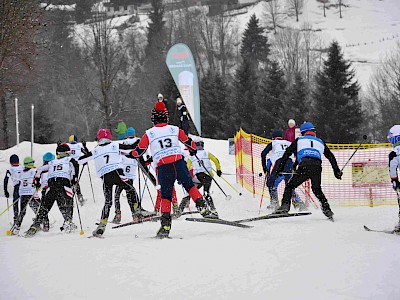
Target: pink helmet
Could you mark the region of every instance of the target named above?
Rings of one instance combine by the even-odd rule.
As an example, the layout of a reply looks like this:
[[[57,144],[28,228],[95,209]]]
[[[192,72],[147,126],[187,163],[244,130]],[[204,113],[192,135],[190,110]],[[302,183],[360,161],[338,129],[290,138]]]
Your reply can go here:
[[[100,129],[97,134],[97,141],[100,141],[102,139],[107,139],[112,140],[111,131],[108,129]]]

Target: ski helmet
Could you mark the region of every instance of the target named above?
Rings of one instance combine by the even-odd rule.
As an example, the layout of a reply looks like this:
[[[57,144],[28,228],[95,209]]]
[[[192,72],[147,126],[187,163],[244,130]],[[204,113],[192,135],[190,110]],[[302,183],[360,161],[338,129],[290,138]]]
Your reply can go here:
[[[400,144],[400,125],[393,125],[395,126],[391,127],[388,133],[388,135],[387,137],[390,143],[394,146],[396,146]]]
[[[24,164],[25,168],[33,168],[34,166],[35,161],[34,160],[32,157],[28,156],[29,157],[25,157],[24,160]]]
[[[133,127],[129,127],[126,132],[127,137],[135,137],[136,133],[135,134],[135,129]]]
[[[70,148],[68,144],[62,143],[57,146],[56,151],[57,156],[61,158],[64,157],[69,156],[70,154]]]
[[[316,132],[315,131],[315,126],[310,122],[307,122],[303,123],[300,127],[300,131],[302,135],[308,131]]]
[[[200,137],[196,139],[195,138],[195,142],[197,149],[202,150],[204,149],[204,142]]]
[[[155,105],[154,109],[152,110],[152,114],[151,119],[154,124],[164,123],[168,123],[168,112],[163,102],[157,102]]]
[[[10,157],[10,164],[14,166],[18,166],[19,164],[19,159],[18,155],[14,154],[13,153]]]
[[[55,155],[53,153],[49,152],[48,152],[44,154],[43,157],[43,164],[47,163],[55,159]]]
[[[106,139],[111,141],[112,140],[111,131],[108,129],[100,129],[97,134],[97,141],[99,141],[103,139]]]
[[[279,137],[282,138],[283,136],[283,134],[281,130],[275,129],[277,130],[273,130],[271,136],[272,134],[272,138],[274,139]]]
[[[78,142],[78,140],[77,136],[73,135],[72,134],[69,138],[69,143],[70,143],[74,144]]]

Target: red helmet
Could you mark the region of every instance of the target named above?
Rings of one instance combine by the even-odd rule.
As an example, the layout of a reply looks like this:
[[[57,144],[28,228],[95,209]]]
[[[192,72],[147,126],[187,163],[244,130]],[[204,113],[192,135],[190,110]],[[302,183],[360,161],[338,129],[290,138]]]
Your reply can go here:
[[[97,134],[97,141],[100,141],[102,139],[107,139],[112,140],[111,131],[108,129],[100,129]]]

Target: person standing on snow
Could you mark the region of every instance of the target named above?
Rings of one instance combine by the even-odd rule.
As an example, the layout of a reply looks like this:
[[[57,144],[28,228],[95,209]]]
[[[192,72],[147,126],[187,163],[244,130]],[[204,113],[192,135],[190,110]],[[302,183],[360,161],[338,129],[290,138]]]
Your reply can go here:
[[[400,125],[394,125],[389,131],[387,138],[393,147],[393,151],[390,152],[389,157],[389,172],[393,188],[398,194],[398,199],[400,199],[400,183],[398,179],[398,168],[400,168]],[[399,219],[398,223],[395,227],[394,231],[397,233],[400,233],[400,209],[399,211]],[[400,201],[399,204],[400,207]]]
[[[70,157],[75,158],[73,159],[77,160],[84,154],[88,153],[89,151],[87,147],[86,146],[86,142],[78,143],[78,139],[76,135],[72,135],[69,137],[69,141],[68,145],[70,148]],[[86,200],[84,199],[82,194],[81,191],[79,182],[78,181],[75,187],[78,200],[81,205],[83,205]],[[79,171],[78,169],[78,173],[79,175]]]
[[[322,153],[329,161],[333,169],[336,178],[341,180],[342,172],[339,168],[335,156],[321,139],[316,137],[316,131],[314,126],[311,122],[306,122],[300,126],[301,137],[299,137],[287,147],[283,155],[280,163],[276,170],[278,174],[283,172],[287,161],[293,153],[295,154],[299,164],[296,172],[286,185],[281,205],[274,213],[288,213],[290,209],[290,200],[292,197],[294,190],[306,180],[311,178],[312,191],[319,200],[321,204],[322,211],[327,218],[332,219],[333,213],[327,200],[321,188],[322,158]]]
[[[87,163],[89,160],[93,159],[95,163],[97,175],[103,180],[103,191],[105,199],[104,206],[102,210],[100,222],[97,228],[92,232],[93,236],[99,237],[104,234],[108,221],[108,219],[112,205],[112,193],[113,185],[120,186],[127,191],[128,202],[130,205],[133,219],[138,218],[138,204],[133,195],[133,185],[128,184],[128,180],[123,171],[122,154],[123,150],[130,150],[134,149],[134,146],[121,144],[112,141],[111,131],[108,129],[100,129],[97,134],[97,139],[98,145],[93,150],[93,151],[79,158],[78,163],[81,164]],[[127,155],[130,151],[126,151]]]
[[[189,125],[189,114],[188,114],[186,106],[183,103],[181,99],[182,98],[177,98],[176,102],[177,104],[177,108],[178,112],[177,112],[179,120],[179,128],[183,130],[184,131],[186,135],[188,135]]]
[[[120,119],[118,125],[116,130],[115,128],[115,131],[118,135],[118,140],[123,140],[126,136],[127,127],[123,119]]]
[[[138,145],[132,152],[133,157],[137,158],[144,154],[149,146],[151,152],[153,161],[156,166],[158,181],[161,186],[161,226],[157,233],[157,238],[165,238],[169,236],[171,225],[171,210],[172,192],[175,180],[180,182],[194,201],[198,210],[203,217],[212,218],[219,218],[208,210],[202,195],[196,187],[193,182],[186,164],[183,158],[181,148],[178,142],[181,142],[188,147],[193,156],[197,152],[195,144],[182,130],[175,126],[168,125],[168,114],[165,105],[158,101],[152,111],[152,120],[154,127],[148,129],[141,139]]]
[[[20,184],[19,177],[20,173],[23,171],[24,167],[20,165],[19,161],[19,157],[15,154],[10,155],[10,163],[11,167],[7,169],[4,179],[4,194],[6,198],[10,197],[8,190],[8,184],[9,178],[11,178],[13,185],[13,202],[14,224],[19,214],[19,204],[20,200],[18,200],[20,196],[19,195],[19,188]]]
[[[64,219],[63,227],[59,228],[67,233],[73,232],[78,228],[73,222],[73,197],[74,195],[72,187],[78,182],[78,169],[79,167],[77,161],[70,156],[70,149],[68,144],[58,144],[56,150],[56,159],[49,160],[47,164],[45,163],[39,168],[35,178],[36,186],[40,188],[40,178],[42,177],[42,173],[47,172],[48,188],[44,197],[42,198],[40,207],[34,222],[25,234],[25,237],[33,237],[39,229],[41,222],[45,224],[48,219],[48,214],[54,204],[55,200]]]
[[[295,120],[291,119],[289,120],[288,121],[288,128],[287,128],[283,137],[283,139],[287,141],[292,142],[298,137],[296,132],[298,129],[298,127],[296,125]]]
[[[268,207],[274,212],[279,206],[278,194],[277,187],[277,183],[280,182],[280,177],[277,172],[277,168],[280,164],[284,153],[286,149],[291,143],[283,138],[282,130],[274,130],[272,133],[272,140],[261,153],[261,161],[264,173],[267,178],[267,186],[269,191],[270,197],[270,204]],[[291,174],[293,169],[293,162],[291,158],[288,158],[284,166],[284,171],[285,173],[283,177],[286,184],[292,176]],[[301,211],[306,211],[307,209],[305,205],[296,194],[294,191],[292,200],[293,206]],[[268,164],[266,158],[266,157],[272,150],[272,156],[268,160]]]
[[[204,186],[204,194],[205,200],[209,207],[212,213],[218,216],[213,200],[210,194],[210,190],[212,182],[212,177],[213,175],[211,161],[215,164],[217,176],[221,177],[222,173],[220,164],[218,159],[210,152],[204,150],[204,142],[200,137],[195,143],[197,148],[197,152],[196,156],[192,155],[189,156],[187,162],[188,169],[193,168],[193,172],[199,183],[195,185],[199,189]],[[182,212],[188,203],[187,201],[182,200],[180,205],[180,209]]]

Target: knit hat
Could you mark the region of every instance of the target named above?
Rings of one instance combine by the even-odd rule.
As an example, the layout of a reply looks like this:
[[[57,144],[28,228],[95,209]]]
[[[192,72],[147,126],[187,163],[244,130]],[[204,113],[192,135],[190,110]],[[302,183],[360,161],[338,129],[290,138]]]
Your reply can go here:
[[[154,109],[152,111],[151,119],[154,124],[163,123],[168,123],[168,112],[163,102],[157,102],[155,105]]]

